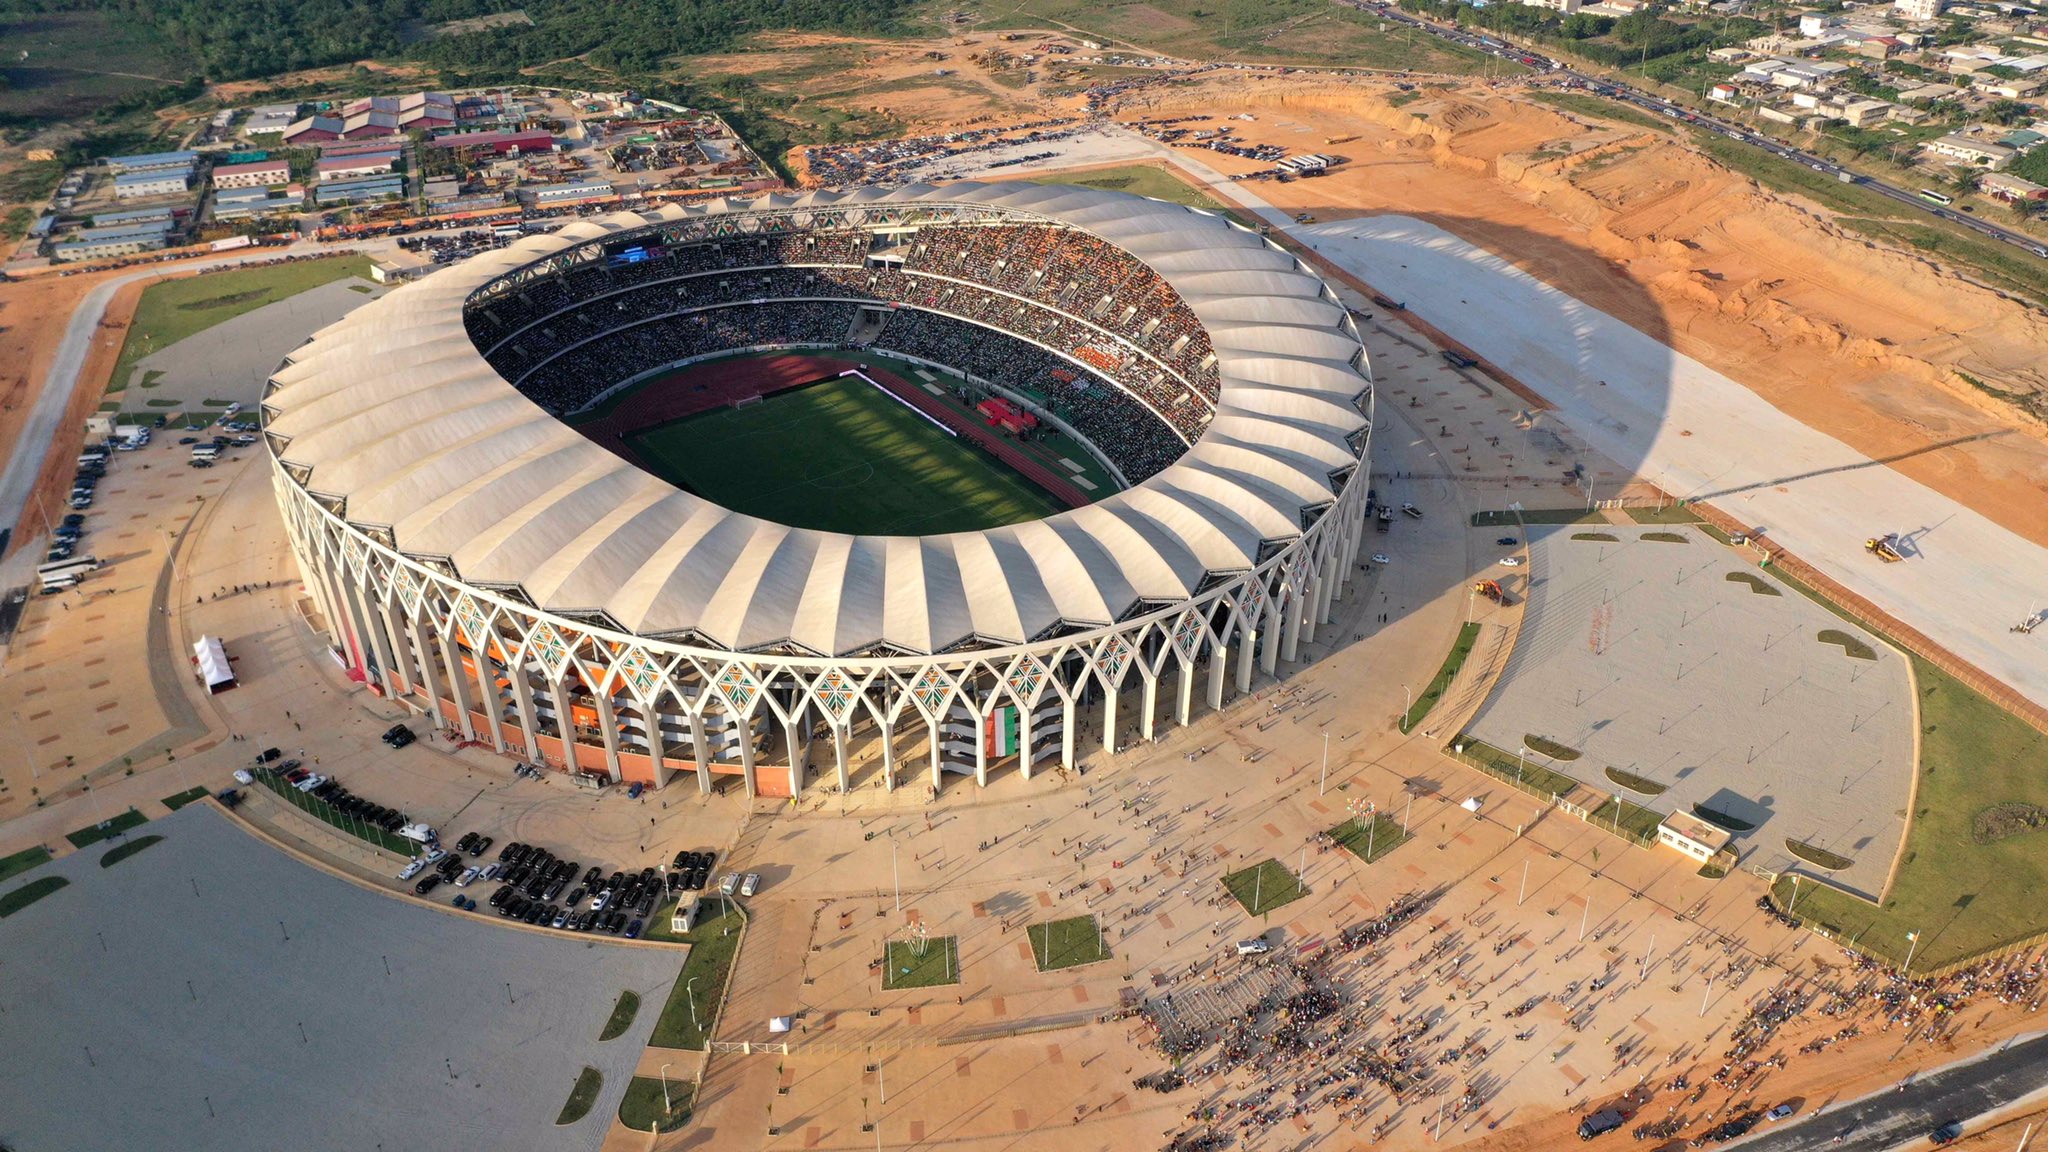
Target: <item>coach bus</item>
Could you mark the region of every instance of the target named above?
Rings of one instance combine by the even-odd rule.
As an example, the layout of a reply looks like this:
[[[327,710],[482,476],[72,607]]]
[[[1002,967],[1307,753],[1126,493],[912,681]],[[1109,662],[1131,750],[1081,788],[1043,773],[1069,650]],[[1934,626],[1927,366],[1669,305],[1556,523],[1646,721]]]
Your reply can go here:
[[[1919,197],[1937,205],[1946,206],[1953,204],[1953,198],[1949,196],[1931,189],[1923,189],[1918,192]]]
[[[100,562],[95,556],[84,556],[48,563],[37,567],[37,577],[44,587],[65,587],[75,583],[85,575],[100,567]]]

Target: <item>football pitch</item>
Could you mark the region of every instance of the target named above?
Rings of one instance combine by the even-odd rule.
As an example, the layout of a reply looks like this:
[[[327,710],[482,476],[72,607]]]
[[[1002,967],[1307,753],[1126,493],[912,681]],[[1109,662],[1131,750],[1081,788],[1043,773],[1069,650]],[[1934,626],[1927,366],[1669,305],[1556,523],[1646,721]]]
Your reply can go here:
[[[878,388],[856,377],[846,377],[796,388],[743,408],[722,408],[644,430],[627,438],[635,453],[655,472],[725,507],[790,526],[853,534],[924,535],[977,530],[1042,518],[1063,509],[1058,501],[1004,465],[938,428]]]

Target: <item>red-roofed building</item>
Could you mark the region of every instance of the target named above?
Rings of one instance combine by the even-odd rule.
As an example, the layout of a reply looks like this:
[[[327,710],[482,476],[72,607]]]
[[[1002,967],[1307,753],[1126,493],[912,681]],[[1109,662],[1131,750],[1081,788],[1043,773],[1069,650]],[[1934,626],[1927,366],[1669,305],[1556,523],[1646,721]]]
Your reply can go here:
[[[433,147],[456,150],[472,154],[487,152],[497,155],[522,154],[553,151],[555,146],[553,138],[548,132],[540,130],[444,134],[436,137],[430,142]]]

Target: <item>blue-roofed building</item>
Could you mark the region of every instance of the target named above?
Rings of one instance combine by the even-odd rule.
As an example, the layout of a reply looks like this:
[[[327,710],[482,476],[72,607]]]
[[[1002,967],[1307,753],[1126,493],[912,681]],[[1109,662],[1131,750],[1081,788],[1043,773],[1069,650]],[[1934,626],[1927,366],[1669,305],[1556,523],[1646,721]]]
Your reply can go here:
[[[190,189],[195,170],[194,165],[188,164],[183,167],[128,172],[115,176],[114,187],[116,200],[125,200],[184,193]]]

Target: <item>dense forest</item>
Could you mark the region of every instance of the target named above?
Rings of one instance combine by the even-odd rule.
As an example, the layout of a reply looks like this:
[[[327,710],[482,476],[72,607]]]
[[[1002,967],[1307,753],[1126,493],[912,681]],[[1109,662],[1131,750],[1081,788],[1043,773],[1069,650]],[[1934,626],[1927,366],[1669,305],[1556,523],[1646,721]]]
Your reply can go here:
[[[670,57],[728,49],[749,32],[765,29],[818,29],[870,33],[892,30],[909,0],[532,0],[523,4],[515,0],[0,0],[0,16],[90,10],[148,28],[195,60],[210,81],[245,79],[374,57],[414,59],[467,75],[494,76],[579,55],[600,68],[625,73],[651,72]],[[521,10],[534,22],[453,36],[424,36],[437,23]]]

